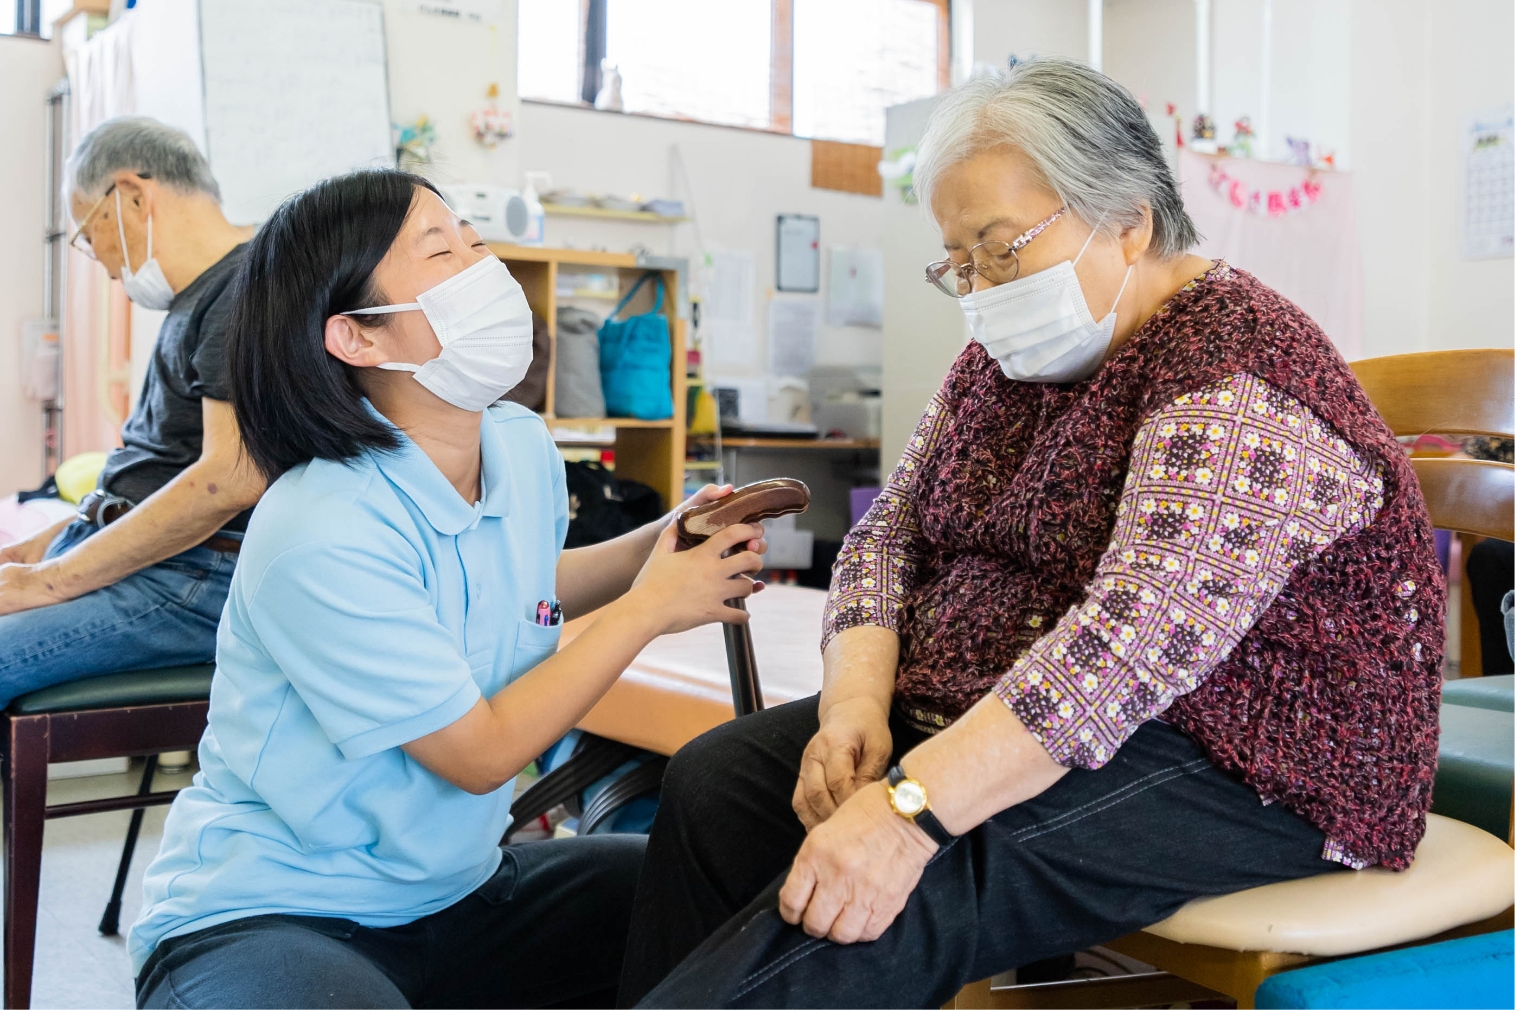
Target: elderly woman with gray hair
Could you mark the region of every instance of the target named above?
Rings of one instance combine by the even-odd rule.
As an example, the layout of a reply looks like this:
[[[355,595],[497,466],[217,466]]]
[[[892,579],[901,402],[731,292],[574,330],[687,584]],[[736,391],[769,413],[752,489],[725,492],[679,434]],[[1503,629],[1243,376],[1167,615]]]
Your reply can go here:
[[[1192,898],[1364,865],[1406,867],[1424,830],[1436,755],[1444,590],[1423,499],[1401,450],[1328,340],[1302,311],[1246,273],[1187,253],[1197,239],[1154,132],[1129,91],[1080,63],[1040,58],[946,94],[921,141],[915,187],[941,232],[947,257],[926,267],[927,281],[961,303],[971,334],[878,501],[849,536],[835,568],[822,639],[826,681],[821,695],[729,723],[694,741],[670,763],[638,893],[620,998],[656,1006],[758,1005],[939,1006],[966,982],[1104,942],[1162,919]]]

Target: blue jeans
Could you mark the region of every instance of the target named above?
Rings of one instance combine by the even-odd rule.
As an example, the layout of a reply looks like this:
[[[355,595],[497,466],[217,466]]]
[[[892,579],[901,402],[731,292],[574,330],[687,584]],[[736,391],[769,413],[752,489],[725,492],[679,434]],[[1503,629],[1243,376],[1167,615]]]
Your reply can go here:
[[[211,662],[214,658],[216,633],[235,564],[236,556],[196,546],[104,588],[66,602],[0,617],[0,709],[17,696],[53,685],[119,671]],[[52,541],[45,556],[51,559],[69,550],[97,531],[92,523],[74,521]]]

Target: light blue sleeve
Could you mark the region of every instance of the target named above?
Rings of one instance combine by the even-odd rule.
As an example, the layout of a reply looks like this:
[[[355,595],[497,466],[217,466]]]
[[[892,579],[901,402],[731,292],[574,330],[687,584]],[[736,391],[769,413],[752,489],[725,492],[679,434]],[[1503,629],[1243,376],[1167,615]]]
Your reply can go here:
[[[249,620],[267,654],[281,669],[328,736],[347,758],[356,759],[401,745],[448,726],[468,712],[482,696],[453,636],[439,621],[423,580],[415,548],[392,530],[362,545],[326,542],[307,544],[287,551],[269,563],[248,605]]]
[[[566,468],[564,459],[557,451],[555,445],[550,445],[551,451],[549,465],[553,470],[552,489],[554,513],[554,524],[557,551],[560,555],[565,544],[569,521],[569,500],[566,484]]]

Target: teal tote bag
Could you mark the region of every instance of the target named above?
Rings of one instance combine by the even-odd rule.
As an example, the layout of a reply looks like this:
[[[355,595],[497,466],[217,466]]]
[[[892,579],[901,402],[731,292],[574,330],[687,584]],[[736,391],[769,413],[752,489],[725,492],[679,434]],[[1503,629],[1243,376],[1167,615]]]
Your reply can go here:
[[[671,386],[672,347],[668,319],[662,312],[664,287],[661,277],[650,273],[644,275],[621,300],[599,330],[600,366],[607,416],[636,418],[643,420],[663,420],[673,417]],[[655,279],[658,287],[656,303],[652,311],[620,321],[616,318],[648,279]]]

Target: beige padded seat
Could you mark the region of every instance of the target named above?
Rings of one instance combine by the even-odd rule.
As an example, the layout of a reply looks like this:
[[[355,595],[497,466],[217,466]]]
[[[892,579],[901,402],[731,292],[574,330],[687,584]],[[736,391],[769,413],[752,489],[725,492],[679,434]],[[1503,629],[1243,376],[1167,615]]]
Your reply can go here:
[[[1143,931],[1171,941],[1242,951],[1282,952],[1318,956],[1337,956],[1415,941],[1499,914],[1515,903],[1515,850],[1491,834],[1462,822],[1430,813],[1426,832],[1411,868],[1399,873],[1376,867],[1356,872],[1335,872],[1192,901],[1173,916]]]

